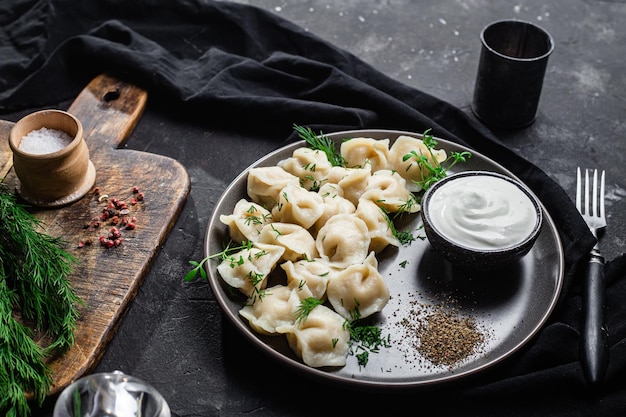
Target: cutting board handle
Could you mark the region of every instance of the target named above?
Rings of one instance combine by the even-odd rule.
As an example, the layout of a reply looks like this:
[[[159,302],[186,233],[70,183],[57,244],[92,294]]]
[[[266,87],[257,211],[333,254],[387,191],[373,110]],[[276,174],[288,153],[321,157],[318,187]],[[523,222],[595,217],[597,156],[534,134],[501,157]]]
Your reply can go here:
[[[103,149],[114,149],[121,148],[125,143],[138,122],[145,108],[147,100],[147,95],[146,91],[138,87],[119,80],[107,74],[103,74],[96,77],[81,91],[67,111],[77,117],[83,125],[85,139],[91,153],[96,153]]]

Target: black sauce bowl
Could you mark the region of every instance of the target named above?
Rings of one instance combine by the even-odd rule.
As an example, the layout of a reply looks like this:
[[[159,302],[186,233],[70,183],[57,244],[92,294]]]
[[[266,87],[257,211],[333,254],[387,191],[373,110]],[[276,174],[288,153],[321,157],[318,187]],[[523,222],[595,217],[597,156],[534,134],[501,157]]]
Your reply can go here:
[[[465,171],[450,175],[434,183],[425,193],[422,200],[421,216],[426,236],[431,246],[445,259],[456,266],[478,270],[490,270],[504,267],[520,260],[531,250],[541,231],[543,219],[542,207],[537,197],[521,182],[505,175],[487,171]],[[454,240],[434,225],[430,206],[430,202],[444,185],[468,176],[490,176],[502,179],[514,185],[528,197],[536,213],[536,221],[530,232],[522,239],[516,243],[506,246],[486,249],[482,248],[474,248]]]

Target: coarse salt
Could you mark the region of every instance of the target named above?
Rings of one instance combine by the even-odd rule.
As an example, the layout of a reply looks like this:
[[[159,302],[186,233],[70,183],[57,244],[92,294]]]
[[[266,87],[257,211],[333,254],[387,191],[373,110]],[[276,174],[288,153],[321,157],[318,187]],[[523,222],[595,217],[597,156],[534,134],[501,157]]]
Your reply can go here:
[[[70,135],[63,131],[55,129],[50,129],[43,127],[39,129],[31,131],[27,135],[23,136],[19,146],[21,151],[33,154],[46,154],[55,152],[62,149],[71,143],[73,139]]]

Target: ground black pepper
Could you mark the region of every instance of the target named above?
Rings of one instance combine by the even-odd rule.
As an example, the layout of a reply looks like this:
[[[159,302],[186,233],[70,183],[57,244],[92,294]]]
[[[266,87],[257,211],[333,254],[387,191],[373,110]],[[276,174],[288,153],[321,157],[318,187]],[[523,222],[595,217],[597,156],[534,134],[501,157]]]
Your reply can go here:
[[[477,348],[484,342],[484,337],[473,318],[461,316],[454,311],[448,311],[444,308],[437,308],[434,312],[428,315],[420,324],[417,329],[419,333],[419,342],[417,349],[422,355],[434,364],[439,365],[451,366],[465,359],[476,352]]]
[[[409,306],[410,314],[403,313],[403,317],[396,323],[400,331],[402,342],[400,348],[406,357],[408,363],[426,369],[430,368],[437,369],[441,367],[452,368],[458,365],[473,355],[479,354],[484,350],[488,337],[488,332],[478,323],[476,319],[464,313],[461,307],[451,298],[428,304],[420,301],[417,293],[410,297]]]

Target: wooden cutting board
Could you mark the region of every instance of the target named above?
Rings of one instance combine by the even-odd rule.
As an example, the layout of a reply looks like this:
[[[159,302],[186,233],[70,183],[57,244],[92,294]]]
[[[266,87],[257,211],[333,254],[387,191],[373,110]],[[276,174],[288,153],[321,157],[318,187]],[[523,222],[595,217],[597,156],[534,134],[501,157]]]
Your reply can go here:
[[[106,205],[106,201],[101,201],[91,192],[75,203],[58,209],[30,209],[46,226],[45,233],[62,238],[67,242],[67,251],[79,260],[70,278],[77,294],[87,305],[80,310],[81,315],[75,333],[75,346],[64,354],[49,359],[48,364],[56,381],[51,394],[55,394],[80,377],[93,369],[103,354],[130,303],[134,298],[155,255],[171,229],[189,193],[190,181],[187,172],[179,162],[167,157],[133,150],[121,149],[139,120],[146,104],[147,93],[141,89],[103,74],[90,82],[67,110],[81,121],[91,160],[96,168],[96,185],[103,194],[130,202],[134,196],[132,187],[138,187],[145,196],[144,200],[130,206],[131,215],[136,217],[136,228],[132,230],[121,229],[124,239],[120,246],[108,249],[98,243],[97,238],[108,231],[111,225],[92,230],[84,226],[98,216]],[[12,155],[7,139],[13,123],[0,120],[0,180],[14,187],[17,180],[11,167]],[[93,244],[79,248],[79,242],[94,238]]]

